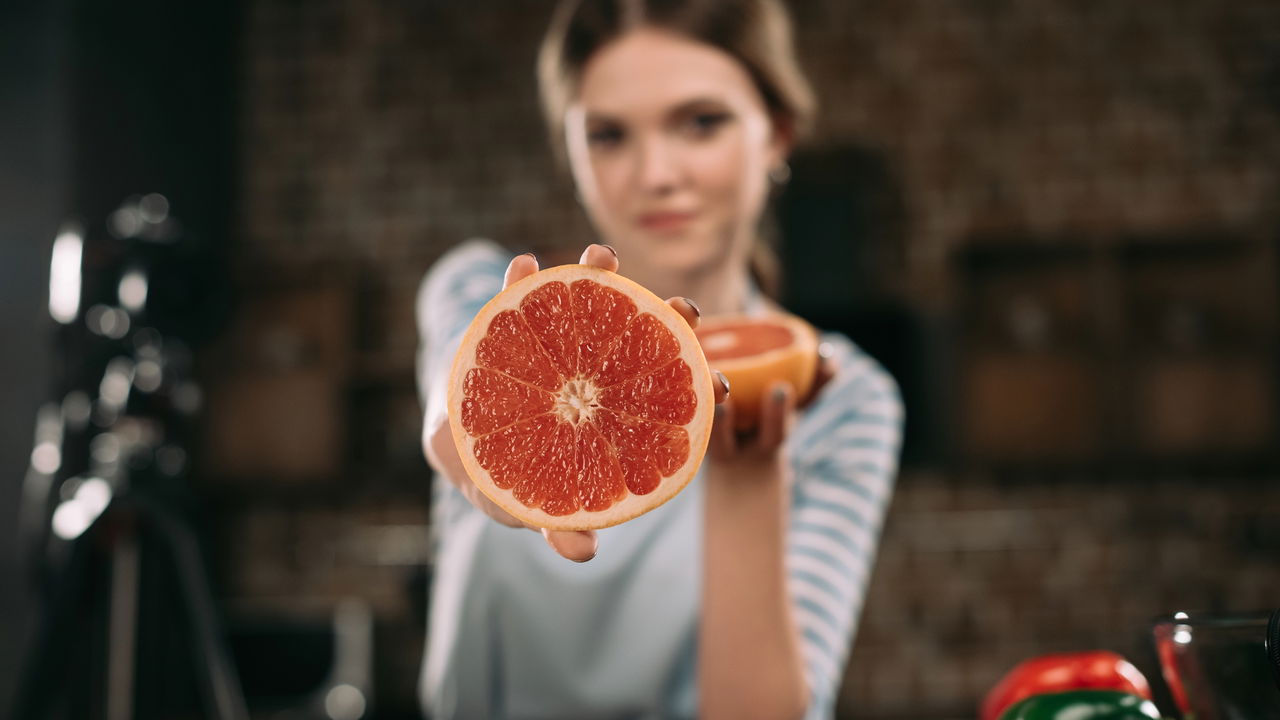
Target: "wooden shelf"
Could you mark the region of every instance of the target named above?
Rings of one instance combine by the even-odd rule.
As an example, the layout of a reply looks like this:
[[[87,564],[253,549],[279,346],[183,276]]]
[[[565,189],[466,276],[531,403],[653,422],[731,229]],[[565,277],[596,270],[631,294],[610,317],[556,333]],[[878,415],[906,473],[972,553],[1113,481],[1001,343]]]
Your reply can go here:
[[[1280,355],[1276,249],[1272,243],[1234,236],[1204,233],[1184,236],[1065,239],[982,239],[961,248],[953,258],[959,320],[958,404],[959,454],[968,464],[989,467],[1123,464],[1129,467],[1167,467],[1173,462],[1199,471],[1280,465]]]

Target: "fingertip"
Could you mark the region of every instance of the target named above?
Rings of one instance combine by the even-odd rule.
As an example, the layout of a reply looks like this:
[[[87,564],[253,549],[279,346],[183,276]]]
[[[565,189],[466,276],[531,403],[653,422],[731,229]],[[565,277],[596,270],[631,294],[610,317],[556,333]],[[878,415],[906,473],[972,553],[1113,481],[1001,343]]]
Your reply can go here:
[[[709,446],[709,451],[713,457],[724,459],[731,458],[735,450],[736,440],[734,432],[734,412],[732,403],[726,397],[725,401],[715,406]]]
[[[586,551],[576,562],[588,562],[596,557],[599,547],[597,534],[593,531],[582,531],[581,534],[586,537],[586,543],[584,547]]]
[[[532,252],[519,255],[511,260],[504,276],[504,288],[539,271],[539,263],[535,255]]]
[[[795,391],[793,386],[785,380],[780,380],[771,384],[766,391],[766,395],[762,398],[761,423],[759,434],[759,444],[762,449],[772,449],[781,444],[789,433],[795,408]]]
[[[702,314],[701,310],[697,303],[691,298],[683,298],[688,305],[689,305],[696,315],[700,318]]]
[[[730,392],[730,381],[720,370],[712,370],[716,381],[713,385],[713,390],[716,404],[720,404],[725,402],[729,396]]]
[[[819,376],[825,375],[829,376],[834,374],[836,368],[835,351],[831,343],[825,342],[819,343],[817,354],[818,354],[817,373]]]
[[[696,329],[699,325],[701,314],[701,310],[692,299],[681,297],[672,297],[667,300],[668,305],[670,306],[680,314],[690,327]]]
[[[782,410],[786,410],[794,403],[795,395],[795,390],[791,383],[785,380],[779,380],[771,384],[768,391],[768,395],[765,401]]]
[[[580,260],[580,264],[601,268],[615,273],[620,265],[616,251],[609,245],[596,243],[589,245],[584,251]]]
[[[598,549],[598,537],[594,531],[558,531],[546,529],[541,529],[542,533],[546,542],[556,553],[569,560],[579,563],[588,562],[596,556]]]

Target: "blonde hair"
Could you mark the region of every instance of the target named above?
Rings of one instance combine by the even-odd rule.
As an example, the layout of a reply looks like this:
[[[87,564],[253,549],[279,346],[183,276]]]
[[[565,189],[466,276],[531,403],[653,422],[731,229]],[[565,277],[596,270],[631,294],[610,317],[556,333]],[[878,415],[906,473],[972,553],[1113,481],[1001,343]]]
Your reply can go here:
[[[542,108],[553,147],[562,166],[567,164],[563,117],[578,90],[585,65],[600,48],[629,31],[643,27],[668,30],[720,49],[740,62],[758,90],[775,125],[784,128],[793,140],[803,137],[811,127],[816,108],[814,93],[795,56],[791,18],[779,0],[563,0],[556,10],[540,49],[537,68]],[[778,261],[764,241],[757,241],[750,267],[757,282],[768,294],[777,295]]]

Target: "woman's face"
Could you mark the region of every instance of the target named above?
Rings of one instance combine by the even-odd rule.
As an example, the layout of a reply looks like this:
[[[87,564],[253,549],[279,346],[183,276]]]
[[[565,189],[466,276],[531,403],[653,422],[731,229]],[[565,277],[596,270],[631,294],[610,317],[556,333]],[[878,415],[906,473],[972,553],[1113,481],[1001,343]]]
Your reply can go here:
[[[735,58],[716,48],[666,31],[643,29],[628,33],[597,51],[584,67],[579,93],[566,114],[566,137],[572,171],[584,204],[600,234],[632,260],[672,271],[706,270],[726,261],[745,263],[768,190],[768,171],[785,158],[787,140],[775,129],[761,96],[744,67]]]

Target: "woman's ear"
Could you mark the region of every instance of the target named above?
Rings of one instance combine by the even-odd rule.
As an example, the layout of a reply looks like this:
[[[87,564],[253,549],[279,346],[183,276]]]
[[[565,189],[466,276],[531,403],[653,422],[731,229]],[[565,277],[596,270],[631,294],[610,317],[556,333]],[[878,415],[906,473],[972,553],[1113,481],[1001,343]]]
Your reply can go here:
[[[771,171],[785,164],[794,146],[795,138],[795,123],[793,119],[780,113],[774,113],[772,117],[769,154],[769,167]]]

